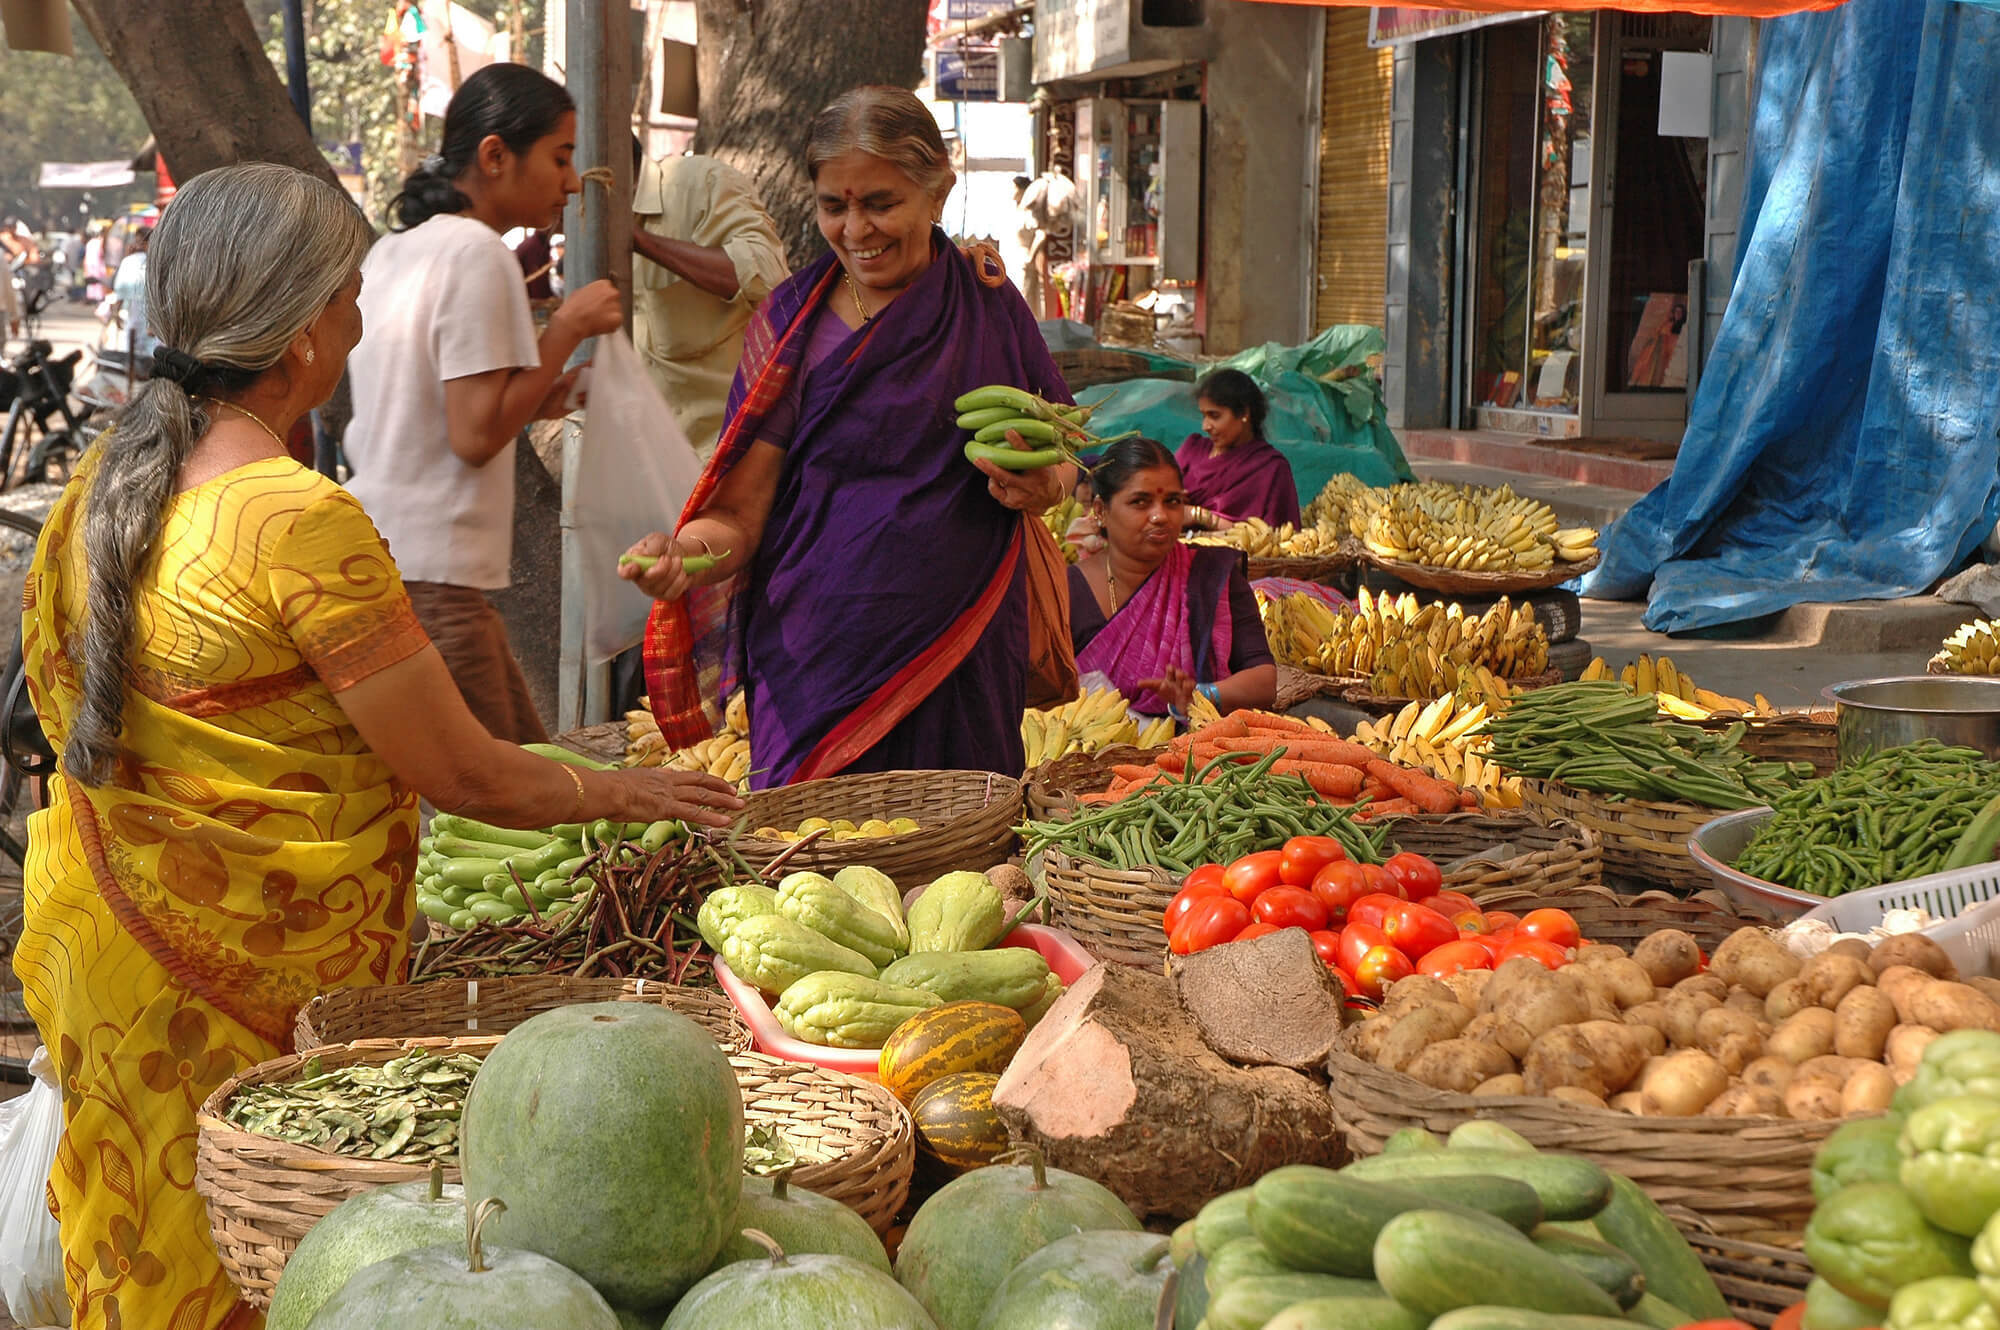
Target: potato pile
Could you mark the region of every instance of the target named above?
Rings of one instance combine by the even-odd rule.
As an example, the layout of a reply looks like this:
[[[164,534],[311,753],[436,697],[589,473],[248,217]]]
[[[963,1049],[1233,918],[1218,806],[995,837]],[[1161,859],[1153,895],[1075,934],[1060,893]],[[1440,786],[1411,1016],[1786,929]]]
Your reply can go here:
[[[1585,944],[1572,965],[1553,972],[1528,959],[1513,959],[1492,972],[1468,971],[1443,979],[1415,976],[1392,984],[1380,1012],[1349,1032],[1351,1053],[1439,1089],[1476,1095],[1532,1095],[1646,1115],[1830,1119],[1885,1110],[1897,1086],[1913,1076],[1925,1045],[1945,1031],[1972,1028],[2000,1031],[2000,981],[1978,978],[1962,982],[1945,951],[1919,933],[1893,937],[1874,945],[1850,938],[1803,962],[1759,928],[1746,926],[1720,945],[1705,970],[1697,940],[1680,930],[1661,930],[1627,953],[1615,945]]]

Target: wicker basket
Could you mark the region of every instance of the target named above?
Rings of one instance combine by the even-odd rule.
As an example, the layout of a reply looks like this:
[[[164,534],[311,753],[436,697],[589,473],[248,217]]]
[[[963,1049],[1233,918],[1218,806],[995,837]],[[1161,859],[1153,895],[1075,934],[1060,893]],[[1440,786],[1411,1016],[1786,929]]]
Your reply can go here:
[[[744,817],[746,827],[790,829],[809,817],[892,820],[903,816],[918,821],[921,830],[906,835],[836,842],[826,838],[798,850],[787,862],[791,869],[832,873],[848,865],[865,864],[884,872],[904,890],[924,886],[949,870],[981,870],[1005,862],[1015,849],[1014,828],[1023,810],[1022,782],[992,773],[964,771],[915,771],[845,776],[771,789],[750,795]],[[748,834],[736,840],[735,849],[758,871],[794,846],[783,841]]]
[[[1287,578],[1333,586],[1366,562],[1365,550],[1357,539],[1350,537],[1343,540],[1335,553],[1305,556],[1248,557],[1247,562],[1247,577],[1253,581],[1269,578]]]
[[[1357,1156],[1376,1154],[1393,1132],[1411,1126],[1442,1134],[1475,1117],[1502,1122],[1537,1146],[1584,1156],[1641,1184],[1661,1205],[1678,1205],[1694,1213],[1711,1232],[1729,1237],[1796,1247],[1813,1207],[1810,1167],[1814,1152],[1840,1122],[1779,1119],[1641,1117],[1534,1096],[1473,1096],[1434,1089],[1405,1075],[1374,1065],[1343,1051],[1330,1057],[1328,1068],[1336,1114],[1350,1150]]]
[[[616,766],[624,765],[628,743],[626,726],[623,721],[613,721],[568,731],[553,738],[552,743],[579,755]]]
[[[1713,891],[1689,899],[1658,891],[1623,897],[1598,884],[1555,891],[1543,890],[1530,885],[1515,885],[1480,894],[1481,908],[1522,913],[1538,908],[1560,908],[1573,915],[1585,940],[1630,948],[1656,931],[1671,928],[1689,933],[1709,952],[1743,926],[1767,927],[1767,921],[1739,914]]]
[[[752,1044],[751,1031],[728,1000],[716,992],[641,979],[588,979],[551,975],[352,988],[321,995],[301,1008],[295,1026],[295,1046],[300,1052],[367,1039],[474,1037],[504,1034],[531,1017],[556,1008],[584,1003],[624,1001],[657,1003],[699,1023],[726,1053],[748,1052]]]
[[[862,1215],[879,1235],[886,1235],[908,1196],[915,1160],[914,1134],[910,1116],[894,1095],[878,1084],[852,1076],[752,1053],[732,1056],[748,1125],[772,1123],[814,1163],[802,1160],[790,1178],[796,1185],[842,1202]]]
[[[1035,820],[1064,819],[1076,811],[1078,794],[1106,791],[1112,781],[1114,767],[1120,765],[1154,765],[1163,748],[1144,749],[1125,745],[1117,745],[1097,752],[1071,754],[1040,766],[1029,773],[1025,783],[1026,816]]]
[[[1042,856],[1043,873],[1056,924],[1073,935],[1096,960],[1157,969],[1166,945],[1162,916],[1178,885],[1168,870],[1153,867],[1132,871],[1103,867],[1052,848]]]
[[[1555,781],[1524,778],[1520,784],[1525,804],[1549,816],[1569,819],[1594,831],[1601,838],[1606,872],[1692,892],[1710,886],[1710,875],[1689,856],[1689,841],[1695,831],[1718,815],[1717,811],[1693,803],[1616,799]]]
[[[1740,721],[1746,728],[1738,747],[1746,753],[1761,760],[1810,763],[1816,776],[1830,774],[1838,765],[1834,714],[1828,710],[1801,709],[1770,716],[1745,716],[1717,715],[1698,723],[1705,729],[1719,732]]]
[[[1705,1265],[1731,1309],[1744,1321],[1766,1330],[1782,1311],[1801,1302],[1813,1275],[1811,1264],[1800,1251],[1705,1232],[1700,1218],[1676,1206],[1667,1209]]]
[[[1409,585],[1449,595],[1497,595],[1542,590],[1559,586],[1594,569],[1599,561],[1597,555],[1578,563],[1557,563],[1548,568],[1533,571],[1487,572],[1440,568],[1388,559],[1370,554],[1367,561],[1376,569]]]

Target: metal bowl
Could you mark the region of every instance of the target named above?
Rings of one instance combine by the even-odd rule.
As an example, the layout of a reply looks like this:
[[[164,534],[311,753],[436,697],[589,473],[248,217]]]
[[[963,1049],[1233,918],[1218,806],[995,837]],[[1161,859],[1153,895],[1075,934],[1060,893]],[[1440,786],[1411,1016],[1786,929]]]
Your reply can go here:
[[[1827,898],[1787,887],[1739,872],[1731,866],[1774,812],[1766,806],[1723,815],[1704,824],[1690,837],[1690,855],[1709,872],[1717,887],[1732,900],[1752,913],[1792,920],[1827,902]]]
[[[1989,758],[2000,758],[2000,678],[1975,676],[1921,675],[1850,681],[1828,686],[1822,693],[1835,706],[1837,756],[1842,765],[1860,760],[1870,753],[1934,738],[1947,744],[1975,749]]]

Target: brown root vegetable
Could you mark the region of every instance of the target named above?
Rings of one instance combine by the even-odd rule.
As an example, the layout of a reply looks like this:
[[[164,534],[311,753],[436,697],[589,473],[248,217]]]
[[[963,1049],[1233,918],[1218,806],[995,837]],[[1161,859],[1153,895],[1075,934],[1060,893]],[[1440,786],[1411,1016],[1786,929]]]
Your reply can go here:
[[[1824,954],[1844,955],[1867,962],[1872,951],[1872,944],[1860,937],[1847,937],[1839,940],[1830,946]]]
[[[2000,980],[1983,976],[1963,977],[1960,981],[1974,988],[1991,1001],[2000,1002]]]
[[[1654,1000],[1655,986],[1643,968],[1633,959],[1621,957],[1593,966],[1593,971],[1601,984],[1606,986],[1621,1009],[1629,1009]]]
[[[1686,1049],[1666,1056],[1650,1067],[1641,1083],[1642,1112],[1650,1116],[1688,1117],[1698,1114],[1729,1086],[1729,1073],[1717,1059],[1698,1049]]]
[[[1622,1022],[1622,1011],[1615,999],[1600,986],[1582,980],[1581,984],[1589,1005],[1588,1019],[1617,1022]]]
[[[1608,1109],[1607,1100],[1578,1086],[1558,1086],[1549,1091],[1546,1097],[1579,1106],[1604,1110]]]
[[[1835,1034],[1834,1051],[1842,1056],[1881,1062],[1889,1033],[1897,1024],[1897,1014],[1893,1001],[1873,985],[1854,988],[1842,999],[1835,1011]]]
[[[1589,1021],[1550,1029],[1535,1040],[1522,1067],[1527,1093],[1544,1095],[1561,1086],[1579,1087],[1602,1099],[1627,1087],[1649,1055],[1648,1043],[1640,1031],[1609,1021]]]
[[[1841,999],[1858,986],[1873,985],[1876,977],[1866,961],[1852,955],[1829,950],[1807,962],[1798,977],[1803,988],[1803,995],[1809,1004],[1831,1010],[1837,1008]]]
[[[1613,944],[1585,941],[1577,950],[1574,963],[1586,965],[1597,965],[1628,957],[1624,949]]]
[[[1624,1022],[1629,1025],[1644,1025],[1660,1029],[1664,1035],[1667,1029],[1667,1002],[1655,1000],[1627,1009],[1624,1015]]]
[[[1933,979],[1920,986],[1911,986],[1910,1013],[1915,1023],[1926,1025],[1944,1032],[1962,1029],[1979,1029],[2000,1031],[2000,1007],[1977,990],[1963,983]]]
[[[1843,1088],[1841,1104],[1843,1117],[1884,1112],[1888,1109],[1897,1086],[1894,1075],[1887,1066],[1877,1063],[1866,1063],[1855,1069]]]
[[[1637,1091],[1626,1091],[1611,1097],[1607,1102],[1607,1106],[1613,1110],[1637,1115],[1643,1112],[1642,1095]]]
[[[1933,976],[1913,967],[1899,965],[1886,968],[1877,975],[1876,986],[1891,998],[1903,1023],[1922,1024],[1913,1015],[1912,1003],[1917,989],[1936,981]]]
[[[1524,958],[1508,961],[1495,971],[1480,1001],[1481,1011],[1498,1015],[1503,1022],[1496,1036],[1501,1046],[1514,1058],[1523,1058],[1536,1039],[1547,1030],[1592,1019],[1592,1008],[1587,985],[1563,972],[1551,972],[1533,961]]]
[[[1765,999],[1747,989],[1739,987],[1732,989],[1724,1004],[1727,1009],[1749,1013],[1761,1018],[1765,1010]]]
[[[1810,1059],[1799,1065],[1795,1074],[1795,1080],[1801,1078],[1827,1078],[1843,1085],[1855,1069],[1862,1064],[1856,1060],[1833,1054],[1828,1054]]]
[[[1037,893],[1032,880],[1021,867],[1011,864],[1002,864],[986,870],[983,874],[999,892],[1005,900],[1011,903],[1024,902],[1034,899]]]
[[[1761,999],[1782,982],[1800,974],[1802,963],[1774,941],[1766,930],[1755,926],[1745,926],[1734,933],[1717,948],[1711,961],[1710,972],[1732,988],[1742,987]]]
[[[1656,986],[1669,987],[1696,974],[1700,964],[1700,947],[1689,933],[1675,929],[1662,929],[1648,936],[1635,947],[1632,958],[1645,972]]]
[[[1767,1051],[1797,1066],[1832,1052],[1835,1046],[1836,1014],[1820,1007],[1809,1007],[1796,1013],[1776,1029],[1766,1042]]]
[[[1473,1016],[1458,1037],[1498,1043],[1502,1029],[1507,1023],[1504,1018],[1496,1013],[1489,1012]]]
[[[1480,1084],[1513,1071],[1516,1066],[1510,1056],[1493,1044],[1458,1038],[1435,1042],[1417,1054],[1403,1069],[1406,1075],[1434,1088],[1463,1094],[1471,1092]]]
[[[1476,1096],[1517,1096],[1525,1094],[1525,1084],[1522,1076],[1516,1072],[1494,1077],[1474,1087],[1470,1093]]]
[[[1939,1037],[1940,1032],[1930,1027],[1913,1024],[1899,1024],[1891,1029],[1885,1041],[1884,1056],[1899,1084],[1906,1082],[1915,1075],[1924,1051],[1932,1041]]]
[[[1806,1000],[1802,980],[1795,978],[1778,985],[1765,998],[1765,1017],[1775,1024],[1781,1024],[1799,1011],[1813,1005]]]
[[[1395,1027],[1383,1040],[1375,1058],[1376,1064],[1395,1071],[1403,1071],[1415,1057],[1433,1044],[1456,1038],[1472,1018],[1472,1014],[1454,1001],[1419,1006],[1397,1019]]]
[[[1767,1055],[1748,1064],[1741,1074],[1743,1083],[1752,1088],[1769,1092],[1774,1096],[1781,1096],[1795,1075],[1795,1065],[1781,1056]]]
[[[1842,1085],[1825,1078],[1814,1077],[1810,1078],[1795,1078],[1784,1094],[1783,1101],[1787,1116],[1804,1120],[1830,1120],[1842,1117]]]
[[[1702,1115],[1712,1117],[1784,1117],[1784,1105],[1780,1095],[1768,1089],[1743,1083],[1731,1086],[1702,1110]]]
[[[1384,1014],[1395,1015],[1422,1005],[1439,1004],[1456,1004],[1457,996],[1440,980],[1425,975],[1411,975],[1395,982],[1388,987],[1380,1009]]]
[[[1481,996],[1492,975],[1490,970],[1465,970],[1448,977],[1443,981],[1462,1005],[1476,1012],[1479,1006]]]
[[[1675,994],[1707,993],[1715,998],[1719,1003],[1728,996],[1730,985],[1713,973],[1704,972],[1691,976],[1672,985]]]
[[[1723,1005],[1719,997],[1710,993],[1701,992],[1679,995],[1665,1004],[1665,1021],[1663,1029],[1670,1043],[1677,1047],[1694,1047],[1697,1041],[1697,1030],[1700,1019],[1706,1012],[1721,1009]]]
[[[1764,1052],[1764,1038],[1759,1017],[1746,1011],[1733,1010],[1725,1006],[1705,1013],[1697,1024],[1696,1046],[1720,1063],[1730,1075],[1736,1075]]]
[[[1874,947],[1867,961],[1878,976],[1890,968],[1904,966],[1916,969],[1937,978],[1952,980],[1960,978],[1953,962],[1940,945],[1930,938],[1918,933],[1907,933],[1885,939]]]

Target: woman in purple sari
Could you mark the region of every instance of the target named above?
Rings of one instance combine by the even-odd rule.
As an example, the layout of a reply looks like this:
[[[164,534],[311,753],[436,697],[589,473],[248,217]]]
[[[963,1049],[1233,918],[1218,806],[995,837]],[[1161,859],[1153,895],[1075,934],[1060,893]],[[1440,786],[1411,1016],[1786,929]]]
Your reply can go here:
[[[1204,432],[1190,435],[1175,454],[1192,503],[1191,526],[1221,528],[1255,517],[1274,527],[1301,522],[1298,490],[1288,461],[1262,437],[1269,404],[1251,376],[1234,369],[1220,369],[1206,376],[1196,387]]]
[[[773,291],[750,325],[722,439],[672,538],[655,532],[632,548],[659,561],[625,574],[658,599],[645,643],[649,699],[667,741],[680,747],[710,734],[717,701],[739,679],[747,691],[754,785],[766,787],[845,772],[941,768],[1020,771],[1029,650],[1028,524],[1069,489],[1070,466],[1015,473],[965,460],[953,399],[976,387],[1004,382],[1068,403],[1071,399],[1021,295],[982,254],[962,255],[936,226],[955,177],[933,114],[906,89],[864,87],[845,94],[814,118],[806,149],[820,229],[832,250]],[[690,572],[683,558],[712,556],[712,568]]]
[[[1198,692],[1225,713],[1240,708],[1269,709],[1276,696],[1276,669],[1240,552],[1222,547],[1192,547],[1179,540],[1189,504],[1180,471],[1164,445],[1147,438],[1128,438],[1112,445],[1093,472],[1094,514],[1106,534],[1105,548],[1070,567],[1070,621],[1080,674],[1105,674],[1138,711],[1153,715],[1184,710]]]

